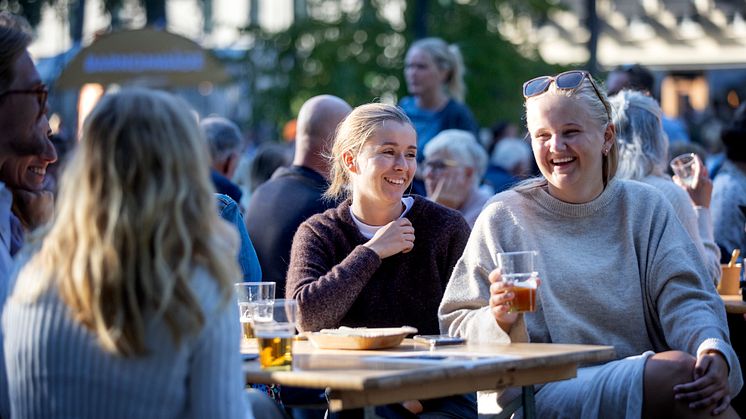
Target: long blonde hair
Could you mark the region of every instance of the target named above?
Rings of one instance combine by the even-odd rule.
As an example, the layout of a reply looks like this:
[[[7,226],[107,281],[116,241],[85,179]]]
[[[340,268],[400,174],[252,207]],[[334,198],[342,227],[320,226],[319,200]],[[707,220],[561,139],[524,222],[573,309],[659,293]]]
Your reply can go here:
[[[190,286],[195,269],[200,266],[213,276],[226,302],[231,292],[231,283],[240,277],[232,246],[237,243],[235,236],[218,217],[213,188],[209,180],[207,151],[195,119],[184,102],[164,92],[133,89],[104,97],[86,120],[81,141],[63,176],[56,214],[51,226],[37,237],[40,247],[30,262],[42,271],[42,288],[55,285],[61,298],[79,322],[94,333],[105,350],[127,356],[146,354],[145,325],[154,318],[162,317],[177,345],[183,336],[195,333],[204,326],[205,317]]]
[[[327,199],[338,200],[348,197],[350,192],[349,188],[350,180],[349,174],[344,163],[344,154],[351,151],[356,157],[363,146],[386,121],[393,121],[412,126],[411,121],[401,109],[395,106],[381,103],[369,103],[357,107],[338,125],[330,155],[326,156],[330,163],[330,185],[324,195]]]

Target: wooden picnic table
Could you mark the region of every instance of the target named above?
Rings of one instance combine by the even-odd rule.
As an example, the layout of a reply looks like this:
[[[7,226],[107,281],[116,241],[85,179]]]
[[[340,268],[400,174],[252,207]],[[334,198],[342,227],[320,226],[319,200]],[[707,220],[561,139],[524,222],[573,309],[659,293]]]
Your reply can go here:
[[[612,346],[523,343],[502,344],[478,343],[433,348],[407,339],[399,347],[383,350],[328,350],[316,349],[307,341],[295,341],[294,346],[293,370],[289,371],[274,371],[262,369],[257,361],[244,362],[244,370],[246,382],[326,389],[329,401],[329,410],[335,411],[400,402],[415,399],[424,399],[518,386],[524,387],[523,404],[527,418],[533,415],[533,385],[574,378],[579,364],[603,362],[615,358],[615,352]],[[256,344],[243,344],[243,353],[257,353]]]
[[[736,294],[734,295],[720,295],[725,305],[726,311],[727,313],[736,314],[746,314],[746,302],[743,301],[741,295]]]

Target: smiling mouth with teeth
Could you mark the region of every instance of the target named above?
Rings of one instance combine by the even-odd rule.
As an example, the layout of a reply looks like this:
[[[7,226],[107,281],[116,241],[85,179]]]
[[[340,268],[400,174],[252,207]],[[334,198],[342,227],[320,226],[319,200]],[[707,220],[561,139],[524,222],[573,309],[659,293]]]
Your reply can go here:
[[[402,179],[396,179],[384,178],[387,182],[393,184],[398,185],[402,185],[406,182]]]
[[[564,157],[566,158],[561,158],[553,159],[552,158],[551,163],[555,165],[560,165],[572,162],[572,161],[576,161],[574,157]]]

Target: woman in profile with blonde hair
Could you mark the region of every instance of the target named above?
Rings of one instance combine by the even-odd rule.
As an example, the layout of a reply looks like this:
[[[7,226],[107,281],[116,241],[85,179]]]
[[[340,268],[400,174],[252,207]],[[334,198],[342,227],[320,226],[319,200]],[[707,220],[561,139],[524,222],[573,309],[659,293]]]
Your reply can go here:
[[[186,104],[167,93],[134,89],[104,97],[84,123],[83,138],[63,176],[57,209],[52,223],[34,237],[24,256],[28,263],[20,269],[3,314],[6,363],[12,417],[140,418],[151,417],[237,418],[252,417],[244,395],[239,352],[240,335],[236,305],[231,303],[232,284],[241,278],[236,261],[237,236],[218,216],[208,173],[207,151],[199,135],[197,123]]]

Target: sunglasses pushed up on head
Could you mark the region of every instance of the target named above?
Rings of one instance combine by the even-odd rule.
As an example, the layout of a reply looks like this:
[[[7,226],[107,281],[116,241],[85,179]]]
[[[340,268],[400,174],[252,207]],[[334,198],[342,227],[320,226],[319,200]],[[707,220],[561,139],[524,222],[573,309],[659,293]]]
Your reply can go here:
[[[526,99],[540,95],[545,93],[554,82],[558,89],[565,90],[575,90],[581,86],[585,78],[587,78],[599,99],[603,104],[609,118],[611,120],[611,113],[609,105],[603,97],[591,75],[587,71],[579,70],[571,70],[559,74],[555,76],[540,76],[525,82],[523,85],[523,95]]]

